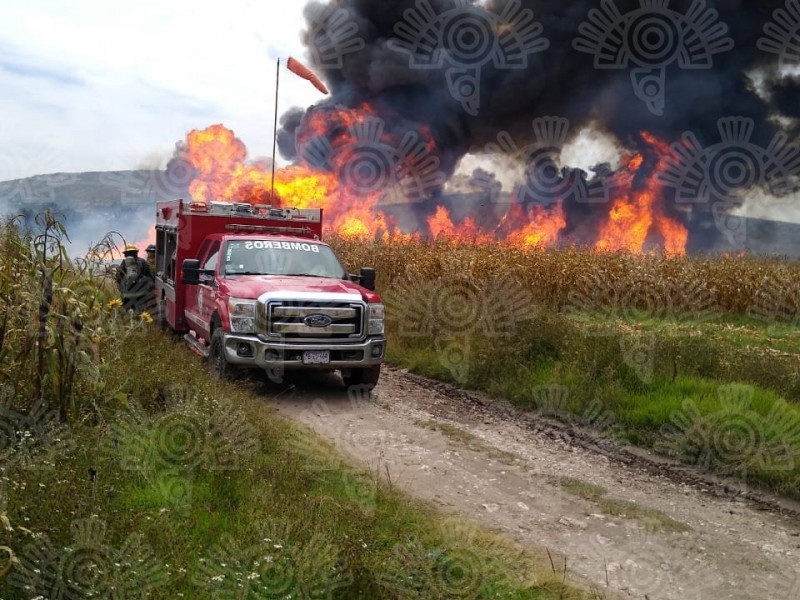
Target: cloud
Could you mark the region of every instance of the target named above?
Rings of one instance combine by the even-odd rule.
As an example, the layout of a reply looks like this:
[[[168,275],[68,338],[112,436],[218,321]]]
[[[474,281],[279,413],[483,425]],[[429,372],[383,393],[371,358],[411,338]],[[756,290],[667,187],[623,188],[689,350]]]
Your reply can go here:
[[[58,85],[77,86],[85,85],[85,82],[79,77],[63,72],[27,63],[22,60],[15,60],[12,58],[0,58],[0,70],[12,75],[16,75],[22,78],[42,79],[50,83]]]
[[[165,0],[161,2],[110,3],[99,0],[78,0],[68,3],[52,0],[31,3],[26,0],[5,0],[0,6],[0,153],[0,180],[50,172],[133,168],[157,155],[165,161],[188,130],[221,121],[236,131],[256,155],[270,155],[274,104],[275,59],[304,54],[299,32],[304,26],[301,3],[232,1],[225,6],[205,0]],[[308,106],[320,97],[307,83],[282,70],[280,113],[295,105]]]

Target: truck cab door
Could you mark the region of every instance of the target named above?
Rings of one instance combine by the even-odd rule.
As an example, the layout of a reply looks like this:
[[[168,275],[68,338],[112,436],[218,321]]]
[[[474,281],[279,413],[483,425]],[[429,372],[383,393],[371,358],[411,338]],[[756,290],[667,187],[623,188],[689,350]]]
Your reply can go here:
[[[185,302],[186,302],[185,312],[190,328],[196,332],[200,338],[208,335],[210,317],[207,313],[206,306],[209,300],[210,283],[213,283],[213,278],[202,274],[200,284],[187,287]],[[198,254],[201,269],[205,269],[209,263],[213,264],[214,255],[218,253],[220,241],[211,242],[205,239]]]
[[[202,322],[202,331],[200,332],[206,339],[210,339],[211,320],[216,307],[217,287],[216,276],[215,274],[218,262],[220,246],[220,241],[215,241],[209,250],[207,257],[201,261],[201,268],[203,271],[200,276],[200,284],[196,286],[197,290],[197,306],[196,311]]]

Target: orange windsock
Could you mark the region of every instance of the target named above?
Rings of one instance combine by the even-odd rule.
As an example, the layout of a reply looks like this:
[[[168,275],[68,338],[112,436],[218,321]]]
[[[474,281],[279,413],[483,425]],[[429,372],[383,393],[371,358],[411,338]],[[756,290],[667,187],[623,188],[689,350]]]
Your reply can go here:
[[[302,78],[309,81],[320,91],[325,94],[329,94],[329,90],[319,78],[307,67],[292,57],[290,57],[287,62],[287,67],[288,69]]]

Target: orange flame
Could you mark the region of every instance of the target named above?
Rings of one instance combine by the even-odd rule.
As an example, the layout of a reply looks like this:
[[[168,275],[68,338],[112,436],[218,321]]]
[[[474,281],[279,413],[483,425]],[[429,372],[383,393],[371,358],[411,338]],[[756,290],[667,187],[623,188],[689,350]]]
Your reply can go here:
[[[325,210],[325,226],[327,231],[336,231],[343,235],[360,238],[373,236],[390,228],[389,220],[375,209],[380,196],[376,193],[360,194],[347,188],[346,184],[336,174],[301,164],[278,169],[275,174],[273,198],[271,169],[248,163],[245,145],[228,129],[221,125],[214,125],[202,131],[193,131],[188,134],[184,157],[199,173],[188,189],[194,200],[204,202],[219,200],[302,208],[319,207]],[[353,118],[351,114],[343,114],[344,121]]]
[[[540,249],[555,245],[559,240],[560,234],[567,224],[565,212],[561,201],[548,208],[537,204],[525,210],[522,205],[513,199],[512,207],[503,219],[498,227],[498,232],[509,244],[522,249]]]
[[[630,158],[623,174],[619,176],[617,188],[607,220],[600,232],[594,248],[600,251],[626,251],[634,253],[642,253],[649,238],[654,235],[660,236],[665,253],[672,255],[685,255],[688,231],[680,222],[665,215],[662,200],[663,190],[658,180],[658,175],[664,168],[670,149],[668,145],[646,132],[641,132],[642,137],[656,156],[656,164],[644,178],[644,182],[636,182],[637,177],[645,162],[643,156],[638,154]]]
[[[372,128],[369,119],[377,115],[368,103],[356,108],[326,108],[309,112],[296,139],[299,147],[313,142],[315,138],[326,140],[332,150],[325,157],[324,164],[314,165],[303,162],[276,170],[273,190],[271,167],[248,162],[245,144],[221,124],[188,133],[183,156],[198,172],[190,187],[191,196],[198,201],[224,200],[298,207],[319,207],[325,210],[325,230],[353,239],[381,239],[398,242],[420,239],[421,233],[403,233],[391,216],[381,211],[379,204],[384,189],[359,189],[347,176],[359,143],[357,129],[378,135],[381,142],[396,147],[399,141],[386,131]],[[656,163],[647,165],[645,157],[639,154],[629,157],[625,168],[617,177],[610,209],[595,242],[595,250],[641,253],[652,247],[662,247],[667,254],[680,255],[685,254],[688,232],[681,223],[665,214],[658,174],[663,169],[670,150],[667,144],[643,131],[642,135]],[[525,250],[550,247],[559,243],[567,226],[567,213],[561,200],[549,206],[532,205],[528,208],[515,201],[496,227],[481,227],[472,216],[454,224],[448,209],[440,205],[426,220],[429,238],[481,244],[499,240]],[[423,126],[417,131],[432,153],[436,148],[430,130]]]
[[[431,238],[470,244],[483,245],[490,243],[495,239],[493,235],[482,232],[473,217],[468,217],[461,223],[456,225],[452,222],[449,210],[445,207],[441,206],[437,206],[434,214],[427,218],[427,222]]]

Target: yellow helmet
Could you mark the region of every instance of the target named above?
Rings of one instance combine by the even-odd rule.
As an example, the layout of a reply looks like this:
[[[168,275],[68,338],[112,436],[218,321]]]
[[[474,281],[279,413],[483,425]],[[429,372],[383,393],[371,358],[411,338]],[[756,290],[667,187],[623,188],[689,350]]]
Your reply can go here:
[[[139,250],[136,246],[131,244],[127,244],[124,250],[124,254],[130,253],[134,253],[138,254]]]

